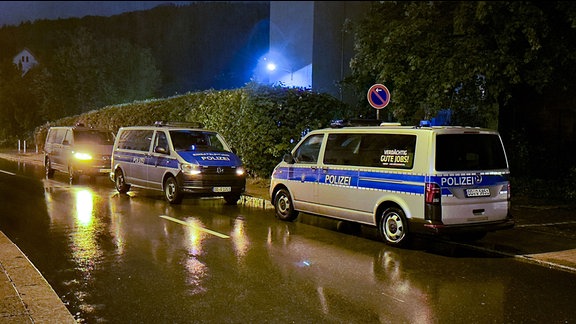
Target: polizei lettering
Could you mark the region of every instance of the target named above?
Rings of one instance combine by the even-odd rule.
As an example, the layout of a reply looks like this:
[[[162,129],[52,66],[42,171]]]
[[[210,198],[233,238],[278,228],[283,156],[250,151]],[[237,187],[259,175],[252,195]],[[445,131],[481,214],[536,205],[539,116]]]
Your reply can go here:
[[[204,161],[231,161],[230,157],[227,155],[214,153],[208,152],[204,152],[206,153],[199,153],[192,155],[195,157],[199,158]]]
[[[325,183],[333,184],[337,185],[350,186],[351,184],[351,177],[349,176],[340,176],[330,175],[326,175],[325,178]]]
[[[202,156],[201,158],[202,160],[215,161],[230,161],[230,158],[227,156]]]
[[[466,186],[475,185],[475,182],[476,176],[455,176],[451,177],[442,177],[441,180],[441,186]]]

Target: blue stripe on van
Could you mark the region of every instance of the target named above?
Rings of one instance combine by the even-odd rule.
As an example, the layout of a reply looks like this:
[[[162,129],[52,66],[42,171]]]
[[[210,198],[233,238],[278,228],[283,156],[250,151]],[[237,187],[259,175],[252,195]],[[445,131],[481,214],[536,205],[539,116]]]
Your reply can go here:
[[[408,173],[395,173],[361,170],[352,170],[331,168],[325,171],[320,168],[313,169],[310,167],[278,167],[273,176],[278,179],[312,183],[317,182],[321,184],[343,186],[359,187],[359,189],[392,191],[402,193],[423,195],[425,190],[424,183],[429,182],[436,183],[442,187],[442,195],[452,195],[449,189],[455,187],[486,187],[496,185],[505,185],[507,181],[508,172],[489,172],[482,174],[453,174],[430,176],[420,175],[416,175]]]
[[[130,152],[114,152],[114,159],[115,163],[120,162],[135,164],[148,165],[160,165],[164,167],[175,169],[179,169],[179,163],[177,159],[168,157],[146,156],[148,155],[144,153]]]
[[[496,185],[506,185],[508,182],[507,178],[509,174],[508,172],[488,172],[483,174],[479,173],[445,174],[447,175],[427,177],[426,181],[436,183],[440,186],[442,190],[441,195],[451,195],[449,188],[458,187],[466,187],[470,188],[483,187],[488,187]]]
[[[359,187],[369,189],[394,191],[412,194],[424,194],[424,187],[425,177],[422,175],[416,175],[404,173],[392,173],[384,172],[364,171],[360,171],[360,178]]]

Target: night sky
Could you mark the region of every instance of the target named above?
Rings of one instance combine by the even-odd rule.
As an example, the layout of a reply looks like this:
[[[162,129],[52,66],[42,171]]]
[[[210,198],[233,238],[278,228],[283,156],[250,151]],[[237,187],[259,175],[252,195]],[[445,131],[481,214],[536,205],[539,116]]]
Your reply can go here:
[[[17,25],[23,22],[28,21],[32,22],[38,19],[48,19],[52,20],[62,18],[83,17],[88,15],[97,16],[110,16],[126,12],[151,9],[159,5],[171,3],[176,4],[188,4],[193,1],[0,1],[0,26],[7,25]]]

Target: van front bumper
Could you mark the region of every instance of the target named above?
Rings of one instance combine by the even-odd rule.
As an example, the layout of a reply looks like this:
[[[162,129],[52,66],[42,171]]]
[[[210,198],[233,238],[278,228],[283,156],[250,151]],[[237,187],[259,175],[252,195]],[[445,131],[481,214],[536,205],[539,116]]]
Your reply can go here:
[[[108,175],[112,172],[110,166],[102,165],[89,165],[75,164],[73,167],[75,172],[79,174],[86,175],[95,175],[93,176],[102,175]]]
[[[240,194],[244,193],[246,185],[246,178],[243,176],[210,176],[194,177],[184,176],[181,172],[177,177],[177,181],[182,191],[186,193],[207,196],[220,196],[230,194]]]

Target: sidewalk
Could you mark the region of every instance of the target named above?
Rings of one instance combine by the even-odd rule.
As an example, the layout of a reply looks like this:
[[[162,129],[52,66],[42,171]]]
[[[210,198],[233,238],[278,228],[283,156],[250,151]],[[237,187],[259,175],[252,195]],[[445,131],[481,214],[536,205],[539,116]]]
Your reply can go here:
[[[2,299],[0,303],[0,323],[76,323],[75,319],[49,284],[18,247],[9,240],[1,231],[0,234],[0,295]]]
[[[560,270],[576,273],[576,218],[571,208],[553,206],[533,206],[523,203],[515,207],[515,212],[524,215],[528,215],[526,219],[517,220],[517,226],[511,230],[489,233],[486,238],[469,245],[481,250]],[[21,251],[0,230],[0,295],[3,299],[0,303],[0,323],[75,323],[74,319],[60,299],[40,273]],[[274,208],[269,200],[268,184],[262,181],[250,180],[247,184],[246,194],[241,198],[241,204],[264,208]],[[42,155],[34,152],[20,153],[13,151],[0,151],[0,158],[10,160],[43,165]],[[554,223],[544,224],[534,223],[528,216],[532,212],[540,219],[552,214],[557,218]],[[553,226],[569,226],[568,234],[556,233]],[[539,227],[553,228],[547,231],[535,230]]]

